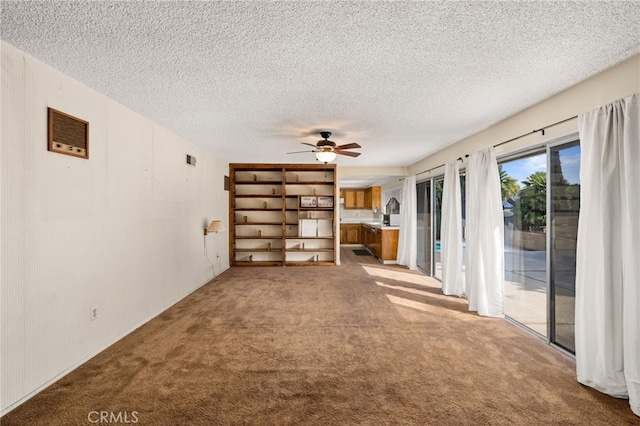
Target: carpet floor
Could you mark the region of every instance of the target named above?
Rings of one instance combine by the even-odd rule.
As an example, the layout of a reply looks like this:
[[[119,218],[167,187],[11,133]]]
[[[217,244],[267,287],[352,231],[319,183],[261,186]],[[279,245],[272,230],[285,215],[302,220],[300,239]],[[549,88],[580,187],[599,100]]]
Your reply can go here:
[[[397,266],[383,266],[371,257],[359,257],[343,249],[343,265],[334,267],[232,268],[0,419],[1,425],[94,425],[100,411],[120,416],[118,422],[145,425],[557,425],[640,425],[628,406],[628,401],[611,398],[576,382],[574,360],[505,320],[480,317],[467,311],[466,301],[442,295],[439,282]]]

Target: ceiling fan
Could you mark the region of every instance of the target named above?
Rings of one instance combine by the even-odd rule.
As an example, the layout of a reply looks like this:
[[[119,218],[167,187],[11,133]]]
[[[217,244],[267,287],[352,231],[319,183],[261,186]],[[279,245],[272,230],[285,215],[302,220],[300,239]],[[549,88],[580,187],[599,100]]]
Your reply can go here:
[[[358,152],[346,151],[350,149],[361,148],[360,144],[352,143],[336,146],[335,142],[328,140],[332,133],[328,131],[321,131],[320,134],[323,139],[318,141],[315,145],[301,141],[302,144],[310,146],[314,148],[314,150],[308,151],[302,151],[290,152],[286,154],[291,154],[309,152],[314,152],[318,160],[325,163],[325,164],[335,159],[337,154],[353,157],[358,157],[361,153]]]

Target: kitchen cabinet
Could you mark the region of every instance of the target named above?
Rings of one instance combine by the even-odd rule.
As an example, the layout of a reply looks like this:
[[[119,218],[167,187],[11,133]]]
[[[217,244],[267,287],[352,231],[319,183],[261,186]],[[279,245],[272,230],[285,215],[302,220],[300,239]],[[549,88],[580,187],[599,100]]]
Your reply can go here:
[[[381,241],[381,237],[380,230],[363,224],[363,245],[370,250],[375,257],[380,258]]]
[[[344,209],[351,209],[370,210],[375,209],[379,211],[381,208],[381,186],[375,186],[368,188],[354,188],[342,189],[340,192],[341,196],[344,200]]]
[[[347,209],[355,209],[356,207],[355,191],[351,189],[347,189],[349,190],[344,190],[344,208]]]
[[[361,242],[360,232],[361,226],[360,224],[340,224],[340,240],[341,244],[360,244]]]
[[[397,254],[399,234],[399,230],[382,230],[381,234],[380,259],[384,261],[397,259]]]
[[[369,188],[370,200],[370,209],[374,210],[381,211],[382,206],[381,205],[381,187],[379,186],[373,186]]]
[[[345,189],[341,191],[344,196],[344,209],[366,209],[366,205],[365,201],[366,195],[366,189],[351,189]]]
[[[395,261],[397,258],[397,253],[399,230],[397,229],[386,229],[362,224],[362,244],[370,250],[374,256],[383,261]]]

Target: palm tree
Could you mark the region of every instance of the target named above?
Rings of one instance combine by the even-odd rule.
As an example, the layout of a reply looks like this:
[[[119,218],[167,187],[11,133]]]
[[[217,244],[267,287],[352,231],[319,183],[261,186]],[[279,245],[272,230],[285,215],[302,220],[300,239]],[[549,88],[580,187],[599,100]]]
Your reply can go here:
[[[546,172],[539,171],[531,174],[527,179],[523,181],[524,187],[520,192],[519,196],[520,206],[520,211],[522,223],[522,228],[540,229],[546,225]]]
[[[519,184],[516,179],[508,175],[506,171],[504,171],[501,164],[498,166],[500,178],[502,200],[504,201],[508,200],[514,196],[517,195],[520,190]]]

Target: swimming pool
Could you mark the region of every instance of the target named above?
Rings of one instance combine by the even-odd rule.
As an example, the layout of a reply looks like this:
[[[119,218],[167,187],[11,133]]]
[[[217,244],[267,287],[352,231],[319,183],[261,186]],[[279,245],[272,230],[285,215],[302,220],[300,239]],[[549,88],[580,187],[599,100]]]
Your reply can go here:
[[[435,252],[440,252],[441,250],[441,243],[440,241],[436,241],[435,246]],[[462,247],[463,253],[466,249],[466,242],[463,242],[462,245]]]

